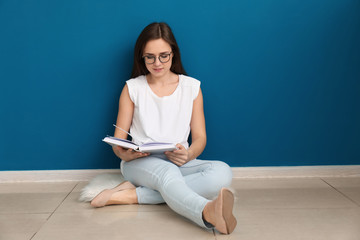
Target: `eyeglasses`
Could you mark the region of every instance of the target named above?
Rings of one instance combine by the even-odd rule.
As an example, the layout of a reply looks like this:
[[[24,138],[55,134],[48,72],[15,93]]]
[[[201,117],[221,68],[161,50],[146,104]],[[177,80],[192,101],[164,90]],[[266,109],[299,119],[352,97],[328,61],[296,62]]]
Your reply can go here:
[[[171,52],[169,53],[163,53],[161,54],[157,57],[161,63],[165,63],[169,62],[171,54],[173,53]],[[146,55],[144,56],[143,57],[143,58],[145,62],[145,63],[150,64],[151,64],[155,63],[156,59],[156,56],[152,55]]]

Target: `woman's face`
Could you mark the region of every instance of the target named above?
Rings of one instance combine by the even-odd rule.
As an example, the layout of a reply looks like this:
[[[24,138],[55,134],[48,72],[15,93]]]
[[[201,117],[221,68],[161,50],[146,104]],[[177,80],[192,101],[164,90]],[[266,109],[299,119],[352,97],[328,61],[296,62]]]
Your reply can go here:
[[[157,78],[165,76],[170,73],[170,69],[172,64],[172,58],[173,56],[171,47],[167,42],[160,38],[161,39],[152,40],[148,41],[145,46],[143,53],[143,55],[146,67],[150,73],[153,77]]]

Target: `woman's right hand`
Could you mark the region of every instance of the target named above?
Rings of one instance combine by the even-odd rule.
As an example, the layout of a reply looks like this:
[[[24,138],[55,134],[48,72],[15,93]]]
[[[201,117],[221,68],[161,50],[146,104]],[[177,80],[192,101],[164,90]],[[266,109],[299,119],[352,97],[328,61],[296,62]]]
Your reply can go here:
[[[125,149],[119,146],[115,146],[117,147],[114,147],[114,151],[117,156],[122,160],[127,161],[125,162],[131,161],[138,158],[145,157],[150,155],[150,153],[144,153],[135,151],[132,149]]]

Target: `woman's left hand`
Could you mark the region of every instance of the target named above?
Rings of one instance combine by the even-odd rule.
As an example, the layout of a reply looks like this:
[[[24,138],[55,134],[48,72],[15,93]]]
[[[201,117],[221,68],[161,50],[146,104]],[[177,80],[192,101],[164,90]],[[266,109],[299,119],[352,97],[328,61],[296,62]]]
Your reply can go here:
[[[182,145],[181,144],[177,144],[176,146],[178,149],[171,152],[169,151],[165,152],[165,154],[169,160],[178,166],[181,166],[188,162],[190,160],[189,157],[189,153],[187,149]]]

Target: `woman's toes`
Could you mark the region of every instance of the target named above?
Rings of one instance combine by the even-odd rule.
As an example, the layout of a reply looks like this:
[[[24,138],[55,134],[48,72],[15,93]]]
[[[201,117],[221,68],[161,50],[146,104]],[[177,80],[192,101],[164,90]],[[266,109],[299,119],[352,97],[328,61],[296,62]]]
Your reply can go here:
[[[111,196],[113,193],[113,191],[109,189],[106,189],[99,193],[91,202],[91,206],[96,207],[101,207],[105,206],[107,202],[108,202],[111,197]]]

